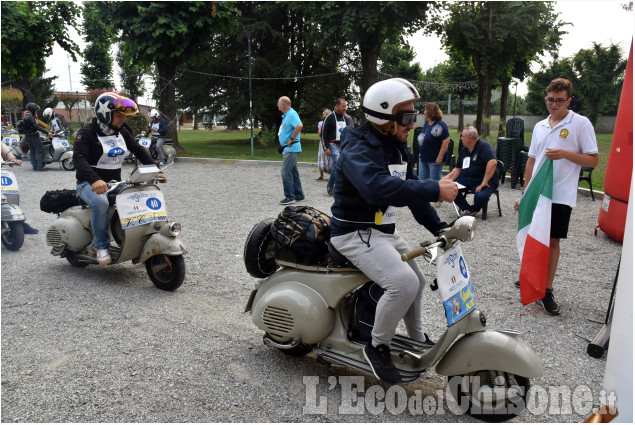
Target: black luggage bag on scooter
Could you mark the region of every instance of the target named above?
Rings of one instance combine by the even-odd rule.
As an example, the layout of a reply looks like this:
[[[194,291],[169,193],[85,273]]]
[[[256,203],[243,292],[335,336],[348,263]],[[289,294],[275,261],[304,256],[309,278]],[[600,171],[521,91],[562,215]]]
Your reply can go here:
[[[307,206],[287,206],[272,224],[270,229],[271,235],[275,240],[278,248],[277,259],[303,265],[319,265],[328,263],[328,243],[330,236],[331,221],[329,216],[314,208]]]
[[[43,212],[59,214],[70,207],[81,205],[80,199],[77,195],[76,190],[62,189],[64,190],[59,190],[47,191],[40,200],[40,208]]]

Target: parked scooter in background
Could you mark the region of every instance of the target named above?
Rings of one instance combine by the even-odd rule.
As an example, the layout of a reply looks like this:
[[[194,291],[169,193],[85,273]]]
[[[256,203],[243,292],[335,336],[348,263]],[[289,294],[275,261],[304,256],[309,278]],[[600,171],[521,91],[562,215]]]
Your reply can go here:
[[[3,127],[2,130],[2,143],[9,147],[14,156],[18,159],[26,159],[27,153],[22,149],[21,144],[21,136],[16,129],[7,129]]]
[[[16,251],[20,249],[24,241],[24,229],[25,215],[19,204],[19,189],[16,177],[13,172],[8,169],[14,164],[12,162],[2,162],[1,179],[1,236],[2,244],[9,250]]]
[[[40,138],[42,142],[44,151],[44,157],[43,162],[45,165],[55,162],[59,162],[64,170],[69,171],[74,171],[75,167],[73,160],[73,152],[70,144],[65,136],[65,130],[53,134],[52,140],[48,140],[45,136],[39,133]],[[28,160],[28,146],[23,135],[17,135],[21,138],[16,142],[16,134],[8,134],[3,137],[3,142],[9,146],[17,159]]]
[[[154,164],[137,166],[127,180],[119,182],[109,182],[109,234],[115,245],[110,244],[109,251],[113,261],[109,264],[121,263],[130,260],[134,263],[145,263],[147,273],[154,284],[161,289],[171,291],[181,286],[185,276],[185,263],[183,257],[186,251],[179,237],[181,226],[178,222],[168,222],[166,203],[156,179],[161,170]],[[51,254],[65,258],[74,267],[85,267],[90,264],[98,264],[96,254],[91,224],[91,211],[76,194],[74,190],[46,192],[40,203],[42,211],[58,214],[58,218],[49,226],[46,237],[47,244],[52,247]],[[119,193],[113,193],[116,189],[124,187]]]
[[[157,163],[159,158],[156,147],[157,137],[153,136],[149,136],[145,131],[135,136],[135,137],[139,144],[148,150],[153,160]],[[162,147],[163,153],[167,163],[177,158],[177,152],[173,145],[173,140],[168,137]],[[136,158],[130,150],[123,161],[137,165],[137,158]]]
[[[488,421],[503,421],[514,417],[524,412],[530,379],[543,375],[541,362],[531,348],[521,340],[517,331],[488,329],[485,315],[475,308],[473,284],[458,241],[469,241],[475,237],[476,221],[474,217],[462,217],[440,232],[440,236],[403,255],[404,262],[423,254],[432,263],[436,258],[438,267],[437,278],[431,288],[440,292],[446,314],[447,327],[436,343],[429,341],[416,341],[397,334],[390,344],[391,357],[404,383],[415,382],[435,365],[437,373],[448,377],[451,392],[460,405],[469,407],[469,415]],[[373,375],[372,370],[362,354],[365,342],[356,337],[355,331],[372,321],[375,306],[362,309],[358,291],[369,291],[374,283],[336,251],[332,251],[327,263],[304,265],[278,259],[276,243],[270,231],[272,218],[254,225],[245,245],[244,257],[247,270],[253,277],[267,278],[257,282],[245,308],[255,325],[264,332],[263,343],[293,356],[302,356],[313,352],[320,362],[340,364]],[[370,319],[360,320],[360,310],[370,314]]]
[[[44,158],[44,164],[49,164],[55,162],[59,162],[64,170],[71,171],[75,171],[75,166],[73,162],[73,151],[65,135],[64,129],[55,133],[50,141],[46,140],[43,140],[44,150],[45,155]]]

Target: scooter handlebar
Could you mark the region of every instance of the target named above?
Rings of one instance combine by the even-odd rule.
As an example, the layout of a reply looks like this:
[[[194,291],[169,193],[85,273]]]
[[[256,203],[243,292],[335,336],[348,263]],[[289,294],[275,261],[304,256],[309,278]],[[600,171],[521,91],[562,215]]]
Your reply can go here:
[[[427,249],[422,247],[418,247],[408,252],[401,255],[401,259],[405,262],[415,258],[422,255],[426,253]]]

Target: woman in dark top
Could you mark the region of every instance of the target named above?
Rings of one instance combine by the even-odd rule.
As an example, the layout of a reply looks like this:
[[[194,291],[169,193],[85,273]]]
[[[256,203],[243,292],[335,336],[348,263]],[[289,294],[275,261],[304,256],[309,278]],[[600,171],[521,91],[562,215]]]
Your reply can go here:
[[[442,176],[442,170],[444,161],[450,139],[448,127],[442,119],[443,115],[439,106],[435,103],[429,103],[425,105],[424,113],[426,121],[421,132],[418,137],[419,149],[419,167],[418,178],[424,180],[429,179],[440,180]]]

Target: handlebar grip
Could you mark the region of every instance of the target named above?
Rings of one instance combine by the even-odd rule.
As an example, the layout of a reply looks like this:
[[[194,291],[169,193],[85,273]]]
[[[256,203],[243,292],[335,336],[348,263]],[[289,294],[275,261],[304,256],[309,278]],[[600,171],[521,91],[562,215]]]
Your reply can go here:
[[[426,253],[426,249],[422,247],[418,247],[406,253],[401,255],[401,259],[405,262],[415,258],[422,255]]]

